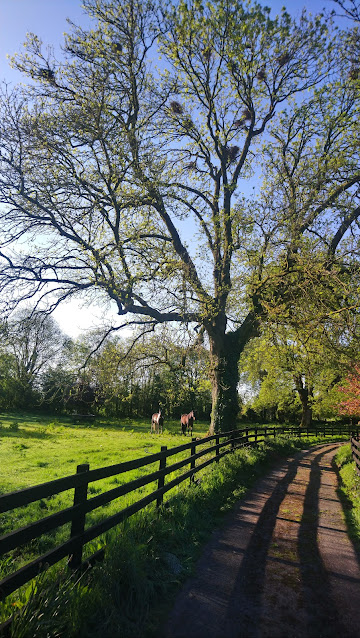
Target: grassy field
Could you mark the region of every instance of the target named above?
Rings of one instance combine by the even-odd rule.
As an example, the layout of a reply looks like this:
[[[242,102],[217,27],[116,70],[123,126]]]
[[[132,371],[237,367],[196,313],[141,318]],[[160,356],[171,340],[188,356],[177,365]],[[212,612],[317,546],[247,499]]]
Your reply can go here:
[[[77,464],[89,463],[91,469],[121,462],[159,451],[162,444],[171,447],[184,443],[184,436],[180,435],[179,421],[165,422],[163,435],[149,434],[150,422],[126,419],[116,424],[112,421],[98,419],[94,423],[74,424],[69,417],[57,418],[16,414],[17,415],[0,415],[0,492],[5,493],[75,473]],[[208,423],[195,421],[193,436],[203,436],[208,428]]]
[[[70,418],[54,418],[16,414],[12,415],[0,415],[0,493],[6,493],[74,474],[78,464],[88,463],[91,470],[158,452],[163,444],[171,448],[190,440],[179,434],[179,422],[166,422],[163,434],[150,434],[149,422],[127,420],[117,424],[109,421],[100,421],[79,425],[74,424]],[[72,505],[73,489],[0,515],[0,534],[5,534]],[[70,534],[70,523],[40,537],[0,561],[0,578],[20,567],[33,558],[68,539]],[[86,518],[86,527],[90,527],[156,489],[156,484],[152,483],[134,492],[89,513]],[[157,463],[90,484],[88,490],[89,498],[158,469]],[[193,436],[203,436],[209,427],[207,423],[196,422]],[[92,554],[103,541],[99,540],[88,544],[85,549],[85,556]],[[181,455],[172,460],[180,459]]]
[[[339,491],[340,498],[342,499],[343,507],[348,528],[351,537],[354,543],[357,553],[360,559],[360,478],[356,472],[356,467],[352,457],[350,444],[341,447],[338,452],[335,458],[335,463],[338,470],[340,482]]]

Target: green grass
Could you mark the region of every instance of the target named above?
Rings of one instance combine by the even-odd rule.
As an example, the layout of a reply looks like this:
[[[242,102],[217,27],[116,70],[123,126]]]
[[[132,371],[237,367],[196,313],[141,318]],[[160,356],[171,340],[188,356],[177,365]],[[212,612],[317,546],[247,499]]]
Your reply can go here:
[[[190,439],[179,434],[179,424],[175,422],[166,423],[166,427],[162,435],[149,434],[149,422],[128,420],[120,423],[98,421],[94,423],[74,425],[69,418],[60,419],[42,418],[18,415],[0,415],[0,493],[7,493],[76,473],[77,464],[89,463],[91,470],[158,452],[162,444],[172,448]],[[1,533],[4,534],[72,505],[73,489],[68,491],[36,502],[1,515],[0,520]],[[70,534],[70,523],[48,533],[22,547],[21,551],[15,550],[0,561],[0,578],[20,567],[25,563],[68,539]],[[152,483],[131,494],[116,500],[88,514],[86,518],[86,527],[93,525],[104,519],[154,490],[156,486]],[[159,468],[157,463],[90,484],[88,491],[90,498]],[[198,422],[193,436],[203,436],[209,424]],[[95,541],[85,547],[85,557],[95,551],[99,543]]]
[[[106,560],[76,581],[70,580],[65,567],[57,566],[7,599],[2,610],[3,619],[15,610],[20,610],[12,627],[12,638],[36,636],[91,637],[97,636],[131,638],[135,636],[150,637],[158,635],[158,626],[180,583],[190,572],[203,545],[213,528],[220,525],[225,512],[245,493],[257,477],[267,472],[274,459],[300,448],[320,442],[321,438],[297,439],[281,437],[274,441],[270,439],[256,449],[238,450],[195,476],[197,481],[189,488],[188,480],[168,494],[160,516],[153,506],[146,508],[93,544],[92,550],[107,542]],[[47,424],[19,422],[18,431],[8,430],[8,438],[19,440],[22,432],[32,441],[37,438],[33,434],[46,429],[40,441],[45,443],[33,457],[39,462],[33,470],[37,476],[54,470],[48,454],[49,446],[58,442],[58,458],[76,457],[77,445],[82,439],[93,468],[104,464],[104,453],[123,457],[110,459],[106,464],[142,455],[145,449],[152,444],[158,448],[166,441],[170,447],[185,439],[169,432],[159,436],[136,433],[136,424],[122,426],[124,430],[101,424],[87,428],[64,423]],[[11,559],[3,566],[4,572],[12,571],[16,560],[28,560],[31,552],[39,547],[24,548],[21,555]],[[40,539],[40,543],[55,544],[61,537]],[[93,435],[102,435],[95,446]],[[114,506],[117,510],[125,504],[115,502]],[[100,439],[107,448],[99,449]],[[29,456],[23,457],[24,468]],[[64,541],[68,536],[68,530],[64,531]],[[85,460],[76,458],[76,463]],[[71,445],[63,445],[70,440]]]
[[[337,468],[340,481],[338,492],[341,499],[346,520],[350,536],[353,542],[358,555],[360,559],[360,478],[356,472],[356,467],[352,457],[350,444],[341,447],[335,457],[334,461]]]
[[[184,442],[185,438],[179,434],[179,423],[175,421],[165,422],[163,435],[149,434],[150,421],[126,419],[116,424],[114,422],[98,420],[94,423],[75,425],[69,418],[33,417],[10,416],[0,415],[0,491],[3,493],[37,484],[75,473],[77,464],[89,463],[91,469],[125,461],[134,458],[159,451],[162,444],[172,447]],[[208,423],[197,422],[192,436],[203,436],[208,428]]]

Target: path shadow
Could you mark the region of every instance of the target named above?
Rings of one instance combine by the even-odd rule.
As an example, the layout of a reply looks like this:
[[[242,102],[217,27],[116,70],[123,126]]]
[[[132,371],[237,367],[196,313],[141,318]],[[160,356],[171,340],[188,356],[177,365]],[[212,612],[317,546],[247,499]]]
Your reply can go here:
[[[262,598],[265,581],[265,573],[268,553],[280,506],[286,495],[289,486],[296,476],[299,463],[302,459],[298,457],[291,461],[285,475],[275,486],[271,495],[267,500],[260,514],[244,556],[230,601],[224,626],[224,636],[236,636],[247,638],[256,638],[259,634],[259,626],[261,618]],[[240,634],[238,628],[242,628]]]
[[[321,469],[320,464],[323,456],[336,448],[329,448],[314,457],[310,465],[310,476],[304,499],[304,507],[299,529],[298,548],[302,586],[302,599],[307,615],[307,635],[311,638],[328,638],[337,637],[345,638],[348,634],[341,625],[336,606],[331,594],[331,582],[320,553],[318,542],[318,533],[320,513],[319,506],[319,495],[321,483]]]

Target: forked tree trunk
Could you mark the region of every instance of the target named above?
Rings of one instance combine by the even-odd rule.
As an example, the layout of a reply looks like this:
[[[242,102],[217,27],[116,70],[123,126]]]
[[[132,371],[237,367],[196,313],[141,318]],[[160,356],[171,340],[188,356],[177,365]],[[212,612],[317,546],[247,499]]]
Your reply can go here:
[[[311,426],[312,422],[312,410],[311,406],[312,392],[312,387],[307,385],[306,381],[303,375],[295,375],[294,378],[295,386],[299,396],[301,402],[302,410],[302,414],[301,418],[300,427],[306,428]]]
[[[237,331],[227,333],[211,331],[209,335],[210,347],[210,375],[212,386],[212,405],[211,422],[209,430],[209,434],[219,431],[228,431],[235,428],[239,409],[239,396],[238,392],[239,374],[239,361],[241,353],[250,339],[258,335],[257,323],[251,312]]]
[[[239,378],[238,365],[240,353],[235,335],[230,333],[215,341],[210,339],[210,356],[211,366],[210,371],[212,386],[212,404],[211,423],[209,432],[212,434],[216,431],[226,431],[234,428],[239,409],[238,391],[237,389]]]

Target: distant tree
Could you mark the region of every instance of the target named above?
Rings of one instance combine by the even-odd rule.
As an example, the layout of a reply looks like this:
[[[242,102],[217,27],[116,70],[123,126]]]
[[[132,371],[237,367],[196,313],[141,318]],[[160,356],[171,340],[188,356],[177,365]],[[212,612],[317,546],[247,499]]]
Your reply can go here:
[[[10,320],[3,324],[0,336],[0,348],[2,352],[2,358],[8,361],[7,382],[7,391],[12,397],[11,402],[13,406],[22,408],[31,407],[40,400],[40,394],[41,376],[45,370],[59,360],[63,354],[66,338],[53,318],[43,312],[33,312],[28,309],[17,312]]]
[[[18,385],[16,381],[15,372],[15,363],[13,357],[2,349],[0,349],[0,408],[3,410],[12,409],[16,409],[18,406],[20,393]]]
[[[68,361],[66,366],[62,363],[51,366],[44,371],[41,378],[41,401],[43,409],[52,412],[66,413],[69,409],[69,399],[75,386],[76,380],[76,376],[70,368]]]
[[[78,369],[80,374],[95,388],[95,403],[99,409],[110,415],[125,416],[149,416],[160,406],[168,417],[179,417],[182,411],[193,408],[202,417],[208,418],[211,407],[211,387],[208,375],[209,356],[207,350],[200,344],[179,342],[179,334],[171,332],[164,327],[159,334],[140,335],[134,344],[134,337],[126,339],[111,337],[91,355],[92,351],[99,339],[98,333],[88,335],[75,343],[72,361],[73,370]]]
[[[251,384],[256,391],[250,405],[255,410],[267,410],[279,419],[288,418],[299,418],[301,427],[311,426],[313,412],[318,416],[336,416],[338,411],[335,402],[339,401],[338,384],[345,378],[352,363],[359,354],[360,342],[356,330],[350,330],[345,320],[347,315],[339,313],[334,316],[332,321],[323,322],[309,321],[306,310],[299,299],[296,316],[291,325],[286,322],[264,325],[262,335],[249,343],[244,353],[241,366],[242,380]]]

